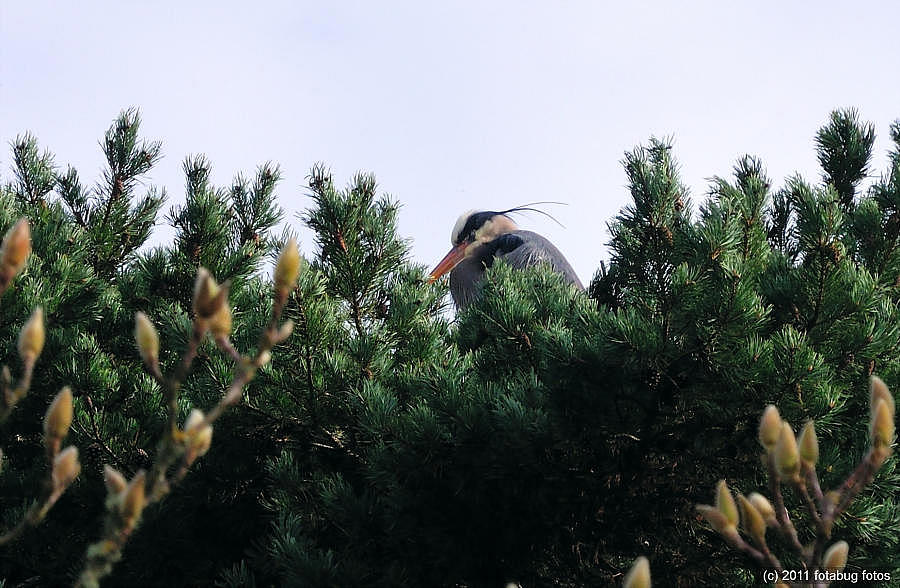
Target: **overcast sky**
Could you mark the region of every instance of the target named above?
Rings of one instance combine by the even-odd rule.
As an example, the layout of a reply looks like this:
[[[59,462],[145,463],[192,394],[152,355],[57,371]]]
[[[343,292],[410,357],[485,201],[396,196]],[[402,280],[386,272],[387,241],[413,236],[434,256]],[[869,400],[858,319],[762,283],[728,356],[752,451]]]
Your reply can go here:
[[[819,177],[812,137],[834,107],[854,106],[877,127],[875,171],[885,169],[889,124],[900,116],[900,2],[877,2],[485,2],[181,2],[0,0],[0,130],[2,177],[9,178],[10,140],[28,130],[57,155],[57,164],[77,166],[86,184],[98,178],[103,162],[98,140],[120,110],[136,105],[142,111],[144,137],[163,140],[164,157],[148,181],[167,188],[171,204],[183,200],[182,160],[190,153],[205,153],[214,164],[214,182],[226,186],[236,172],[252,173],[258,164],[271,159],[283,167],[279,199],[309,254],[312,240],[294,215],[310,205],[304,179],[315,161],[326,162],[342,186],[358,170],[375,172],[381,190],[402,202],[401,235],[412,238],[413,260],[431,266],[447,252],[452,223],[467,208],[500,209],[538,200],[561,200],[569,206],[547,208],[566,226],[565,230],[536,214],[519,222],[556,242],[586,284],[606,254],[607,223],[628,200],[621,160],[624,152],[653,135],[674,137],[677,157],[695,203],[703,198],[710,175],[729,175],[734,161],[745,152],[761,156],[777,186],[794,171],[814,180]]]

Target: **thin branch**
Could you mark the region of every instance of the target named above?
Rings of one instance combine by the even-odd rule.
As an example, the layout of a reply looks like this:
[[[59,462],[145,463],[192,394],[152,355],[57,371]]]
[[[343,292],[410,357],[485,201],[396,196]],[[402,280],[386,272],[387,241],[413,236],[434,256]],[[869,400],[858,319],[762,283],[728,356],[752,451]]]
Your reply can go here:
[[[803,547],[799,540],[796,530],[790,518],[786,509],[779,479],[775,467],[775,460],[773,452],[768,452],[768,473],[769,477],[770,491],[775,500],[776,519],[779,525],[781,531],[789,541],[792,546],[799,554],[803,555]]]
[[[207,430],[224,412],[227,408],[240,402],[243,388],[254,376],[257,370],[268,362],[271,356],[270,349],[290,335],[292,324],[278,325],[288,293],[286,288],[279,288],[276,292],[270,322],[261,335],[256,356],[244,357],[234,348],[227,336],[220,334],[215,337],[216,345],[235,362],[236,373],[231,383],[220,400],[205,416],[202,422],[192,425],[186,431],[177,426],[178,405],[177,400],[178,389],[186,376],[209,327],[208,319],[199,317],[194,318],[191,338],[183,357],[171,377],[167,378],[161,373],[157,358],[152,358],[144,365],[162,387],[168,416],[168,425],[160,440],[150,472],[143,483],[138,507],[125,513],[132,485],[141,479],[134,478],[130,486],[116,495],[111,496],[102,539],[88,548],[87,561],[77,583],[77,587],[97,587],[101,579],[111,572],[112,567],[121,556],[121,552],[138,523],[141,510],[147,505],[158,501],[186,476],[192,464],[205,450],[195,445],[197,432]],[[166,475],[176,462],[178,466],[171,476]]]

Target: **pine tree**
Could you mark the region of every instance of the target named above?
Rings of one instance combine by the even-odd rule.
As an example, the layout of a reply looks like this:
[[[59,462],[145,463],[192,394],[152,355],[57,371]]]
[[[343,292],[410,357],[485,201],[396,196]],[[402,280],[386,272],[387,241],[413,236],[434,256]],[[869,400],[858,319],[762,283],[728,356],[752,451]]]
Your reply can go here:
[[[815,418],[822,486],[833,486],[861,459],[867,443],[868,378],[877,372],[893,391],[900,382],[897,321],[900,265],[900,122],[893,124],[890,169],[863,194],[859,185],[868,176],[874,132],[850,110],[834,112],[815,140],[824,175],[819,183],[793,176],[775,191],[760,158],[741,157],[731,178],[715,178],[696,212],[679,177],[671,143],[656,139],[627,153],[623,161],[633,202],[611,222],[610,262],[598,272],[587,295],[574,291],[547,267],[521,272],[497,262],[487,274],[482,297],[452,321],[441,284],[429,285],[397,229],[398,202],[378,194],[373,175],[359,174],[340,190],[325,166],[315,166],[307,180],[314,205],[301,219],[317,241],[283,310],[296,328],[246,389],[244,401],[217,421],[211,449],[164,499],[148,508],[106,585],[261,585],[386,586],[601,585],[616,583],[642,554],[660,585],[753,585],[759,579],[753,563],[725,547],[694,511],[720,477],[745,494],[766,487],[756,438],[760,411],[771,402],[794,425]],[[281,277],[260,271],[291,236],[274,234],[279,167],[267,163],[223,189],[210,184],[210,163],[200,155],[185,160],[185,202],[167,215],[177,234],[172,245],[143,248],[165,200],[162,189],[139,190],[140,181],[162,154],[160,143],[140,139],[137,111],[119,115],[102,142],[108,165],[97,185],[85,189],[75,170],[62,171],[29,134],[13,143],[13,178],[0,189],[0,230],[26,216],[33,229],[33,255],[0,307],[0,341],[11,358],[22,322],[38,304],[47,315],[47,341],[30,390],[1,429],[8,457],[0,477],[0,522],[8,528],[28,505],[22,500],[47,475],[40,417],[63,385],[72,386],[75,410],[70,442],[81,449],[83,473],[55,506],[51,517],[0,552],[0,573],[12,583],[70,584],[83,565],[85,548],[100,537],[104,505],[103,465],[110,464],[128,478],[152,465],[158,441],[170,418],[159,383],[145,371],[133,338],[135,312],[143,311],[159,329],[161,371],[171,373],[192,336],[194,282],[199,265],[230,285],[235,348],[254,353],[273,309],[269,294]],[[894,532],[900,479],[892,456],[834,529],[835,539],[851,543],[849,565],[898,573]],[[232,358],[208,341],[201,344],[178,397],[176,421],[215,405],[233,376]]]
[[[374,222],[378,211],[358,182],[336,193],[329,178],[314,173],[311,183],[318,205],[307,218],[321,248],[297,293],[298,311],[313,320],[294,362],[309,436],[272,464],[274,527],[255,556],[223,577],[224,583],[275,582],[284,585],[494,585],[515,580],[524,584],[595,585],[612,582],[642,552],[672,585],[752,585],[758,580],[752,565],[714,539],[693,510],[722,474],[746,493],[764,486],[756,437],[759,410],[774,402],[793,423],[814,417],[822,445],[823,485],[834,485],[863,455],[868,414],[866,380],[875,371],[896,388],[898,340],[893,196],[897,189],[897,149],[889,173],[863,197],[856,188],[866,174],[874,134],[852,111],[841,111],[819,132],[817,143],[826,176],[818,186],[794,176],[774,195],[760,159],[744,156],[735,166],[734,179],[714,178],[708,197],[695,217],[668,142],[656,140],[627,154],[624,162],[633,201],[611,224],[611,264],[593,280],[590,299],[569,291],[550,271],[513,271],[499,263],[488,274],[483,296],[448,331],[418,268],[393,265],[390,272],[366,264],[378,257],[361,227],[377,223],[396,242],[395,227]],[[854,544],[855,566],[894,569],[897,538],[890,530],[900,482],[891,459],[834,532]],[[420,327],[388,336],[396,313]],[[384,304],[361,304],[379,291]],[[399,354],[403,348],[426,353],[418,358]]]
[[[122,288],[129,307],[146,311],[160,329],[163,370],[175,367],[190,336],[194,278],[198,265],[207,268],[220,281],[229,281],[234,325],[232,340],[236,349],[255,350],[258,333],[264,328],[271,313],[271,283],[258,274],[263,261],[278,252],[286,240],[271,233],[283,214],[275,203],[275,190],[281,175],[277,165],[262,164],[251,180],[239,174],[228,189],[215,188],[209,181],[211,165],[204,156],[192,156],[185,160],[186,204],[173,209],[167,219],[176,230],[173,246],[155,248],[138,255],[132,269],[123,280]],[[272,423],[259,409],[258,395],[279,379],[277,361],[263,369],[245,390],[244,402],[222,417],[215,430],[214,448],[193,467],[190,475],[159,506],[148,508],[139,531],[126,547],[122,562],[116,567],[109,581],[117,585],[175,585],[203,583],[242,557],[254,538],[262,534],[267,524],[261,503],[265,477],[265,460],[278,454],[278,437]],[[213,407],[232,378],[231,361],[208,342],[200,346],[189,378],[181,385],[181,421],[192,407]],[[159,414],[159,391],[150,383],[149,410]]]
[[[134,342],[134,313],[141,310],[152,316],[161,330],[164,369],[171,369],[190,336],[191,293],[198,266],[205,265],[221,280],[231,280],[231,299],[235,307],[235,345],[252,350],[271,309],[268,283],[257,274],[265,258],[276,253],[284,241],[270,234],[281,217],[274,191],[280,176],[277,166],[265,163],[250,180],[239,175],[227,190],[209,184],[210,164],[201,155],[186,160],[186,205],[173,209],[168,219],[177,231],[174,245],[138,251],[149,236],[165,194],[154,186],[139,196],[140,179],[160,157],[161,144],[139,139],[139,114],[131,109],[118,116],[101,142],[108,165],[96,187],[84,188],[76,170],[59,171],[50,152],[40,150],[34,137],[26,134],[13,142],[14,178],[2,189],[4,228],[23,215],[33,223],[33,259],[0,308],[0,341],[11,351],[27,309],[41,303],[48,317],[47,342],[32,390],[5,425],[4,438],[19,440],[10,450],[2,476],[3,524],[9,528],[22,514],[23,501],[43,476],[40,417],[61,385],[71,385],[75,398],[75,415],[71,438],[82,450],[83,472],[79,482],[58,502],[58,514],[1,553],[2,575],[12,583],[31,579],[47,585],[70,585],[82,565],[86,547],[100,536],[105,496],[103,466],[109,464],[129,477],[150,465],[166,416],[159,387],[143,369]],[[248,411],[218,431],[211,473],[202,459],[197,474],[160,505],[146,509],[141,527],[128,545],[124,560],[109,581],[115,585],[201,583],[241,557],[254,533],[236,534],[235,529],[265,530],[259,499],[264,470],[265,443],[273,444]],[[229,360],[207,343],[200,348],[193,375],[183,386],[178,423],[183,421],[191,407],[213,405],[232,375]]]
[[[77,446],[62,446],[72,424],[73,408],[72,393],[68,387],[64,387],[51,402],[43,419],[43,441],[46,457],[46,472],[41,487],[34,490],[35,496],[17,523],[0,535],[0,546],[5,546],[15,541],[31,528],[41,524],[49,511],[74,481],[81,472]],[[17,344],[19,358],[22,364],[21,373],[14,379],[8,365],[4,365],[0,371],[0,422],[5,422],[22,399],[27,396],[34,377],[34,368],[43,350],[46,339],[43,308],[38,306],[21,328]],[[16,221],[6,233],[0,245],[0,297],[4,293],[17,276],[27,266],[31,250],[30,224],[23,218]]]
[[[79,480],[59,501],[45,523],[25,533],[17,543],[5,547],[0,555],[5,578],[13,583],[36,577],[43,579],[62,577],[77,558],[71,545],[62,539],[81,526],[86,529],[92,524],[91,514],[99,512],[102,502],[92,505],[85,492],[87,473],[101,446],[86,423],[91,422],[81,407],[88,406],[95,389],[119,378],[96,342],[101,329],[101,317],[113,317],[117,309],[116,290],[107,282],[97,277],[92,268],[91,248],[83,228],[71,221],[62,202],[51,195],[56,186],[57,172],[52,155],[46,151],[41,152],[34,137],[26,134],[13,142],[14,179],[2,187],[2,225],[7,228],[18,218],[27,218],[31,226],[32,250],[28,265],[0,306],[0,341],[7,352],[15,348],[17,330],[31,308],[42,305],[46,319],[46,344],[36,367],[29,395],[20,402],[3,427],[7,458],[0,482],[1,517],[4,528],[10,528],[23,514],[22,500],[32,495],[46,472],[41,456],[44,452],[40,419],[55,394],[64,386],[71,385],[75,399],[74,425],[69,438],[80,451],[85,470]]]

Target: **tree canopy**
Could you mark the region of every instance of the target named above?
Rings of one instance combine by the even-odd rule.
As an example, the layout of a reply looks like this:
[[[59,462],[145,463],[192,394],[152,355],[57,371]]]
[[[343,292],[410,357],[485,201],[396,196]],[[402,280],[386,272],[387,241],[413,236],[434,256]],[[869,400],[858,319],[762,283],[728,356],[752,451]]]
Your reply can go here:
[[[866,448],[870,376],[877,373],[892,390],[900,388],[900,120],[892,125],[889,167],[867,187],[875,131],[852,110],[835,111],[815,137],[822,178],[789,177],[776,188],[758,157],[741,157],[728,177],[713,176],[706,197],[694,204],[680,178],[672,143],[654,138],[623,158],[631,201],[609,224],[608,256],[585,293],[575,291],[547,267],[521,272],[499,262],[488,270],[480,299],[453,318],[441,283],[429,284],[397,227],[398,201],[379,193],[374,175],[359,173],[341,189],[323,164],[312,167],[306,188],[313,206],[298,220],[316,239],[283,306],[294,327],[245,389],[243,400],[217,420],[210,450],[165,498],[149,507],[105,585],[415,586],[600,585],[619,582],[637,555],[647,556],[657,585],[755,585],[759,578],[751,562],[721,543],[694,509],[722,477],[746,495],[765,487],[756,430],[763,407],[774,403],[791,424],[813,419],[822,448],[818,466],[823,485],[834,486],[858,463]],[[0,190],[0,230],[25,217],[31,225],[33,254],[0,303],[0,345],[12,365],[18,333],[34,307],[43,306],[48,337],[29,391],[2,427],[5,466],[0,474],[0,522],[6,529],[20,519],[46,472],[40,417],[63,385],[73,390],[74,417],[69,439],[81,452],[82,473],[41,524],[0,550],[0,573],[11,584],[71,584],[84,564],[86,547],[100,538],[105,497],[103,466],[109,464],[128,478],[149,467],[168,419],[163,387],[146,370],[134,342],[134,313],[147,313],[159,331],[159,361],[164,371],[176,368],[192,338],[194,282],[200,266],[229,286],[234,348],[255,352],[273,311],[273,278],[266,270],[292,234],[277,233],[280,169],[268,162],[224,188],[211,185],[208,159],[192,155],[184,162],[185,200],[164,218],[177,231],[171,245],[146,246],[167,194],[141,181],[161,155],[161,143],[141,138],[137,110],[118,116],[101,142],[108,166],[91,188],[27,134],[13,141],[13,173]],[[900,485],[895,458],[891,458],[838,522],[833,535],[849,542],[852,565],[900,573],[896,527]],[[233,377],[233,358],[209,340],[198,345],[192,369],[180,386],[178,423],[194,408],[213,408]]]

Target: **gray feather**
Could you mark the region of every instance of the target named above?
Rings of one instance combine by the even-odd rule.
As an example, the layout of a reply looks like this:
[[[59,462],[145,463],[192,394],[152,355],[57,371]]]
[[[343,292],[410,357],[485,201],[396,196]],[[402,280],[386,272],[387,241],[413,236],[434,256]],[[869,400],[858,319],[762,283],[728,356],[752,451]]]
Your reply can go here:
[[[572,267],[559,250],[549,240],[538,234],[530,231],[518,230],[503,236],[512,235],[520,242],[513,250],[502,252],[488,244],[481,246],[479,250],[459,263],[450,273],[450,290],[455,304],[460,310],[466,307],[480,294],[482,278],[487,267],[491,266],[495,258],[502,259],[512,267],[522,269],[536,266],[541,263],[547,263],[570,283],[574,285],[580,290],[584,289]]]

